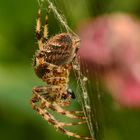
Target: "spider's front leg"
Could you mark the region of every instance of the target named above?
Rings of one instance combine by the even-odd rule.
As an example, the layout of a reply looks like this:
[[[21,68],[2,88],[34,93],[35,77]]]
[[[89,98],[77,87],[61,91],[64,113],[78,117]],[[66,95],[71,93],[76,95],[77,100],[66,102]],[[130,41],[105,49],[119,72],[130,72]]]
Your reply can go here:
[[[46,110],[41,109],[43,108],[38,107],[35,105],[34,104],[34,109],[46,120],[51,124],[55,127],[53,128],[55,128],[62,133],[67,135],[70,136],[86,140],[92,140],[92,138],[78,135],[78,134],[71,132],[63,128],[65,126],[79,125],[87,122],[84,121],[82,122],[66,123],[60,122],[56,120],[53,116],[54,115],[52,115]]]
[[[44,108],[46,107],[58,113],[68,117],[70,118],[81,119],[86,119],[86,117],[84,116],[80,116],[76,114],[83,113],[83,111],[69,111],[64,109],[54,101],[49,101],[51,96],[49,92],[50,91],[52,87],[46,86],[45,87],[41,86],[42,87],[34,87],[33,90],[33,97],[31,101],[31,103],[34,110],[34,106],[36,102],[40,101],[42,102],[41,107]],[[57,85],[56,88],[58,88]]]

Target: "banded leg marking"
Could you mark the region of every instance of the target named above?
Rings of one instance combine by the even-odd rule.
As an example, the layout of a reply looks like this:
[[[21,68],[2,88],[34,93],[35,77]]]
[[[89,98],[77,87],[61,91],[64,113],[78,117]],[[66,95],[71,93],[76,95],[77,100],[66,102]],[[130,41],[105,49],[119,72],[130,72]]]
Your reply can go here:
[[[48,10],[46,10],[45,22],[44,29],[44,39],[47,40],[48,38]]]
[[[77,138],[83,139],[86,140],[92,140],[92,138],[78,135],[78,134],[71,132],[63,128],[63,126],[70,126],[74,124],[75,123],[70,123],[64,124],[66,123],[58,122],[46,109],[44,113],[44,110],[36,106],[35,103],[32,102],[32,106],[33,105],[35,110],[46,120],[51,124],[55,127],[53,128],[55,128],[62,133],[67,135],[70,136]],[[81,124],[84,122],[79,122],[79,124]],[[75,125],[77,125],[76,122]]]
[[[44,106],[58,113],[66,116],[70,118],[82,119],[86,119],[86,117],[84,116],[78,116],[75,114],[83,113],[83,111],[69,111],[65,110],[56,103],[54,102],[51,103],[44,99],[41,95],[42,94],[38,94],[38,91],[37,93],[34,89],[33,92],[38,99],[38,100],[42,100],[40,101],[44,102]]]

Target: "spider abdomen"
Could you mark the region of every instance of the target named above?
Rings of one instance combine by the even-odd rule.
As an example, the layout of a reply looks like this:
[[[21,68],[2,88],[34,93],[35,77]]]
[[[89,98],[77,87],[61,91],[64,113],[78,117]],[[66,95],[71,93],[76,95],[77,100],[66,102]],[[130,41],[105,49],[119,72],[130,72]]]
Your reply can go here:
[[[49,39],[47,43],[44,45],[44,49],[46,52],[46,62],[56,65],[61,65],[71,62],[74,56],[75,48],[74,46],[73,48],[73,38],[71,34],[67,33],[64,33],[57,35]]]

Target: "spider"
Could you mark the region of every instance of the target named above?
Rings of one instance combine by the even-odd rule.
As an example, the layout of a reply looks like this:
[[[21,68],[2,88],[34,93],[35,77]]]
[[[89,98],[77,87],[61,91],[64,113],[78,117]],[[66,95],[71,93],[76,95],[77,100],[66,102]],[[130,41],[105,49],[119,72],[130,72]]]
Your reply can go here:
[[[41,9],[39,9],[38,12],[38,16],[36,26],[36,37],[38,42],[39,50],[35,53],[34,60],[33,64],[36,75],[43,80],[46,84],[45,86],[39,86],[35,87],[32,89],[33,95],[31,100],[32,108],[38,112],[41,116],[51,124],[59,131],[69,136],[75,137],[76,138],[88,140],[93,140],[89,137],[83,136],[81,136],[75,133],[69,131],[64,128],[64,126],[80,125],[81,124],[87,123],[86,118],[85,116],[78,115],[83,113],[83,111],[69,111],[64,109],[63,107],[71,105],[70,104],[72,99],[75,98],[74,92],[70,89],[68,85],[69,79],[69,74],[72,68],[72,63],[76,57],[76,53],[79,47],[80,43],[80,39],[69,33],[64,33],[58,34],[50,38],[48,38],[48,12],[46,13],[43,37],[41,35]],[[48,110],[48,109],[73,119],[80,119],[82,120],[78,122],[66,123],[58,121]]]

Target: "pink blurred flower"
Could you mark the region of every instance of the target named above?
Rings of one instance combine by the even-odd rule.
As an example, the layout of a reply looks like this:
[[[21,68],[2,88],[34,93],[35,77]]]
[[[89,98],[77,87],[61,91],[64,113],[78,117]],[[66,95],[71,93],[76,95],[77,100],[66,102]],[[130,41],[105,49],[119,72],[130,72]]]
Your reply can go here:
[[[85,23],[80,27],[81,47],[79,53],[82,59],[86,60],[86,61],[90,66],[91,73],[95,67],[99,67],[98,72],[101,76],[101,80],[102,78],[110,91],[115,100],[124,105],[128,107],[140,107],[140,23],[134,17],[124,14],[119,14],[115,14],[103,16]]]

